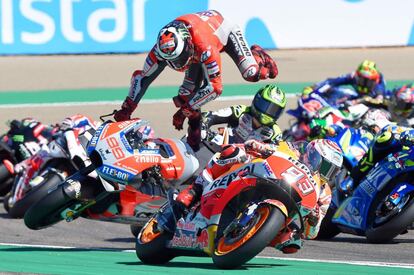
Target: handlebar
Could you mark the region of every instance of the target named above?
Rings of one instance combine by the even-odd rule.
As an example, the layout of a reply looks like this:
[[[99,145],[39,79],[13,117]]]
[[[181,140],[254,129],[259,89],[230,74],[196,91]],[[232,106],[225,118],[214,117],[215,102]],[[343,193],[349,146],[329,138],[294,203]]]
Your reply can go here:
[[[103,118],[108,117],[109,117],[114,115],[117,111],[116,109],[111,113],[102,115],[99,117],[102,122],[106,122],[108,121]]]

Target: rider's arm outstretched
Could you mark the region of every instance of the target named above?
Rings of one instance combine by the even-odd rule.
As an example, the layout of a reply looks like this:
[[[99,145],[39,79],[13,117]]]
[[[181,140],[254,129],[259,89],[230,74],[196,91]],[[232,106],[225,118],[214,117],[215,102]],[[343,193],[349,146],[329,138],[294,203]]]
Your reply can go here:
[[[342,75],[338,77],[333,78],[329,78],[314,85],[313,90],[318,90],[321,92],[325,92],[329,91],[332,87],[336,87],[344,85],[348,85],[353,84],[353,73],[349,73],[349,74]]]
[[[122,121],[130,119],[132,112],[136,109],[137,105],[145,93],[150,84],[151,84],[164,69],[166,67],[167,63],[158,59],[155,53],[155,45],[146,58],[143,70],[135,70],[131,78],[131,82],[128,95],[125,99],[122,105],[120,110],[115,113],[114,117],[116,121]]]

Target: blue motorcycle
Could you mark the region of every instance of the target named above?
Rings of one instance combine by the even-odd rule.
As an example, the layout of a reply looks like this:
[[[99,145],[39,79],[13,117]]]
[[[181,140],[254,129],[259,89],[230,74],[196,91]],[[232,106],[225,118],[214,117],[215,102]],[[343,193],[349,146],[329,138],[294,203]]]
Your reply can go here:
[[[353,89],[342,87],[331,88],[331,89],[328,93],[323,86],[318,89],[316,89],[308,93],[303,93],[297,100],[297,109],[286,110],[288,114],[294,117],[289,129],[284,131],[284,140],[301,140],[306,139],[310,132],[309,122],[316,117],[321,117],[320,110],[329,110],[328,113],[335,109],[339,116],[343,119],[347,116],[345,113],[340,114],[340,110],[348,111],[345,105],[346,101],[356,98],[358,95]]]
[[[407,227],[414,221],[414,185],[413,181],[414,171],[414,150],[411,148],[388,156],[374,166],[367,175],[353,191],[352,194],[345,192],[343,187],[348,179],[343,179],[346,174],[339,175],[336,184],[332,192],[332,200],[328,212],[323,221],[318,235],[318,239],[327,239],[332,238],[341,232],[362,236],[366,236],[368,241],[372,243],[382,243],[389,242],[398,235],[406,231]],[[348,171],[357,163],[356,159],[352,160],[352,151],[347,146],[346,140],[359,139],[356,135],[349,138],[349,134],[345,133],[345,135],[335,137],[336,142],[340,145],[344,153],[345,166],[349,166]],[[349,132],[351,128],[344,130]]]

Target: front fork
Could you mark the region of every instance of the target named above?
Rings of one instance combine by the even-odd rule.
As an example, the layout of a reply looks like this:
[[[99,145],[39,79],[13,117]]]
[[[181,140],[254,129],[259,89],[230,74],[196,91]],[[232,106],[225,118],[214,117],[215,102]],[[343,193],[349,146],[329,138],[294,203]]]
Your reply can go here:
[[[247,226],[250,221],[255,214],[256,213],[256,209],[258,208],[260,204],[269,204],[274,206],[280,210],[284,215],[286,217],[288,217],[288,212],[286,206],[281,202],[277,200],[272,199],[268,199],[257,203],[252,203],[248,206],[244,212],[240,213],[238,217],[225,229],[224,234],[226,234],[226,231],[230,232],[231,228],[235,229],[235,226],[243,227]]]

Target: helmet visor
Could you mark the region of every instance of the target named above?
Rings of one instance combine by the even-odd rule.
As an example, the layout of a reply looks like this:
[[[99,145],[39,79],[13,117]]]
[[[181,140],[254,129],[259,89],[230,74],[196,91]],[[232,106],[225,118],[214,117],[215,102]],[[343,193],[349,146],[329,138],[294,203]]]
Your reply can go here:
[[[180,70],[186,67],[189,63],[192,57],[194,52],[192,47],[190,47],[188,42],[186,42],[186,44],[182,52],[177,58],[173,59],[166,60],[167,64],[172,68],[178,70]]]
[[[268,116],[269,116],[275,120],[278,119],[281,114],[282,113],[284,108],[263,98],[261,94],[257,94],[254,99],[253,105],[255,110],[257,111]]]
[[[317,172],[318,172],[323,179],[328,182],[332,181],[336,175],[340,170],[340,167],[334,164],[321,156],[319,152],[314,148],[307,148],[305,153],[303,157],[303,161],[312,171]]]
[[[363,92],[368,93],[374,89],[376,85],[377,84],[375,80],[367,78],[361,76],[357,76],[356,79],[356,83],[360,92]]]

